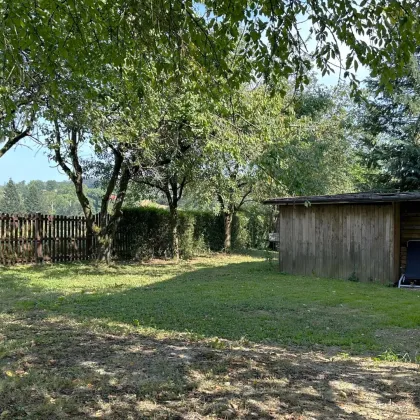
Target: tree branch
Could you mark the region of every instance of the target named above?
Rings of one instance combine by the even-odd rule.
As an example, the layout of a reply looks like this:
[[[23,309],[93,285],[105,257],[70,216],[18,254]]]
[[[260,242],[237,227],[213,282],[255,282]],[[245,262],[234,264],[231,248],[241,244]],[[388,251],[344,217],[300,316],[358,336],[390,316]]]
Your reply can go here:
[[[121,172],[121,168],[123,163],[123,157],[120,150],[115,148],[111,145],[111,149],[114,155],[114,164],[112,173],[105,192],[102,198],[101,203],[101,217],[107,214],[109,200],[111,195],[115,188],[119,176]]]
[[[252,188],[246,192],[238,206],[237,205],[235,210],[239,210],[242,206],[244,204],[245,200],[249,194],[253,193],[252,192]]]
[[[219,202],[221,206],[221,210],[224,211],[225,209],[225,205],[223,197],[220,193],[217,193],[217,199]]]
[[[170,184],[172,195],[171,193],[172,205],[175,207],[177,207],[178,201],[178,186],[177,177],[178,176],[174,175],[168,180],[169,182],[169,186]]]
[[[116,199],[114,206],[114,210],[113,219],[114,222],[118,220],[121,214],[121,209],[125,199],[126,193],[131,176],[130,170],[128,165],[124,165],[122,169],[121,177],[120,179],[118,191]]]
[[[88,230],[93,231],[94,225],[94,219],[89,200],[83,190],[83,170],[80,164],[78,154],[77,130],[72,129],[69,148],[69,154],[72,161],[73,170],[68,166],[63,157],[61,151],[61,138],[60,129],[57,119],[54,122],[56,133],[55,159],[60,166],[73,183],[75,187],[76,193],[86,219]]]
[[[166,189],[168,189],[157,182],[153,182],[146,179],[134,179],[133,181],[137,183],[138,184],[143,184],[148,186],[154,188],[158,189],[164,193],[166,193]]]
[[[187,183],[187,178],[188,177],[184,176],[180,184],[179,189],[178,195],[177,198],[178,202],[182,197],[184,188]]]
[[[12,138],[7,140],[5,144],[1,147],[0,152],[0,158],[9,150],[14,146],[21,140],[26,137],[30,135],[30,129],[28,128]]]
[[[56,145],[54,149],[55,156],[55,160],[73,183],[77,183],[76,177],[74,173],[67,164],[64,159],[61,153],[61,137],[59,125],[57,120],[54,121],[55,129]]]

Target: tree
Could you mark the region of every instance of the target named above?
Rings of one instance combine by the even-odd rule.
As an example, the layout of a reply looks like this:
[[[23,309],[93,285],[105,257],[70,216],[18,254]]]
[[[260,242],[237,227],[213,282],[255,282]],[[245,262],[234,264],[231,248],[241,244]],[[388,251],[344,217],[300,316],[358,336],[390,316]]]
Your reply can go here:
[[[361,104],[359,120],[364,132],[362,145],[366,148],[364,156],[368,164],[377,170],[373,177],[375,187],[382,189],[398,189],[404,191],[420,189],[420,54],[415,54],[405,67],[405,74],[393,82],[393,93],[384,90],[378,78],[368,80],[367,100]]]
[[[179,222],[178,217],[178,207],[186,186],[191,180],[190,172],[188,170],[184,171],[180,170],[177,166],[187,153],[181,152],[177,160],[153,169],[147,173],[143,173],[141,177],[133,180],[139,184],[142,184],[157,190],[163,194],[169,207],[170,217],[171,247],[172,257],[175,261],[179,259],[179,239],[178,226]]]
[[[232,89],[222,96],[210,120],[209,138],[203,153],[203,161],[201,165],[201,181],[196,188],[196,193],[202,200],[211,201],[216,199],[216,211],[223,215],[225,233],[224,246],[225,252],[230,252],[232,244],[232,225],[235,214],[239,211],[246,202],[256,198],[256,188],[257,160],[266,145],[267,139],[267,116],[279,109],[277,101],[282,99],[279,94],[272,99],[263,86],[254,89],[244,88],[237,90]]]
[[[198,194],[206,197],[208,201],[216,198],[218,210],[223,214],[225,227],[225,250],[230,251],[232,225],[235,214],[251,202],[258,202],[271,196],[323,194],[354,191],[357,185],[361,165],[356,158],[356,152],[353,146],[354,136],[354,128],[352,124],[352,109],[348,89],[340,86],[333,89],[327,89],[314,82],[296,98],[296,92],[290,87],[288,96],[272,95],[262,86],[252,89],[245,89],[225,101],[226,108],[220,110],[214,117],[210,131],[213,138],[208,143],[202,168],[202,184],[196,188]]]
[[[101,203],[103,194],[103,191],[99,188],[86,188],[86,194],[89,200],[91,201],[92,205],[93,211],[96,215],[100,210]]]
[[[352,102],[348,88],[344,85],[340,85],[333,88],[327,88],[318,84],[315,79],[291,104],[286,116],[274,116],[270,125],[270,141],[258,161],[259,170],[258,174],[262,178],[266,196],[283,195],[290,196],[301,195],[333,194],[353,191],[357,188],[363,177],[362,165],[357,156],[355,145],[357,140],[357,128],[354,122],[354,112],[355,106]]]
[[[2,212],[13,214],[18,214],[23,212],[23,208],[20,195],[19,194],[15,184],[12,179],[10,179],[5,186],[3,192],[3,197],[1,202]]]
[[[129,102],[121,94],[128,85],[130,89],[130,99],[141,97],[141,88],[131,90],[130,79],[118,84],[118,69],[108,69],[101,72],[105,80],[112,80],[115,84],[104,85],[100,95],[91,95],[91,80],[87,80],[86,76],[67,75],[63,85],[59,87],[61,94],[51,98],[44,115],[46,120],[43,129],[51,155],[72,183],[82,212],[85,217],[88,231],[95,239],[96,248],[91,250],[98,260],[110,261],[114,236],[128,184],[131,176],[130,171],[132,154],[128,150],[128,143],[117,133],[118,129],[113,130],[116,115],[129,115],[131,109],[125,105]],[[80,155],[85,147],[90,147],[99,160],[104,154],[112,156],[112,162],[106,177],[100,200],[99,222],[95,216],[98,196],[90,194],[84,182],[84,178],[90,178],[89,174],[90,162],[81,158]],[[110,197],[115,192],[116,199],[109,207]],[[69,85],[74,86],[74,91],[69,91]]]
[[[338,66],[356,87],[357,82],[353,72],[361,64],[371,67],[387,86],[402,70],[401,63],[406,62],[419,43],[418,6],[414,0],[386,1],[367,0],[356,4],[350,0],[339,0],[328,2],[317,0],[281,2],[274,3],[270,0],[259,0],[250,4],[245,0],[202,1],[200,8],[193,2],[144,0],[136,2],[129,0],[117,0],[66,2],[59,0],[45,0],[34,2],[16,0],[0,2],[1,24],[0,65],[0,140],[3,144],[0,156],[29,134],[51,100],[65,97],[67,93],[79,88],[77,78],[82,75],[86,78],[85,89],[90,97],[101,97],[103,87],[114,83],[105,69],[116,69],[122,78],[133,70],[144,79],[151,75],[147,72],[137,72],[149,59],[158,64],[157,71],[168,71],[183,57],[189,56],[194,63],[192,70],[199,79],[204,72],[211,78],[221,76],[237,86],[253,78],[270,80],[275,86],[280,79],[294,75],[297,87],[308,81],[307,72],[315,64],[324,74],[333,71],[336,65],[334,59],[340,59]],[[236,61],[246,60],[248,67],[246,71],[240,66],[230,69],[230,60],[233,53]],[[306,21],[309,25],[310,38],[304,40],[301,30]],[[340,57],[340,44],[350,47],[346,57]],[[162,50],[171,51],[172,55],[160,60]],[[316,40],[315,47],[311,50],[310,39]],[[396,66],[390,66],[390,56],[395,60]],[[179,77],[174,71],[170,78]],[[238,40],[242,40],[238,50]]]
[[[57,181],[53,180],[49,180],[45,182],[45,187],[47,191],[52,191],[56,190],[58,185]]]
[[[82,129],[76,126],[70,127],[62,124],[56,119],[54,134],[55,138],[53,147],[56,161],[67,175],[74,185],[76,192],[77,198],[84,214],[89,232],[94,235],[97,241],[97,245],[93,252],[97,260],[109,262],[112,256],[112,247],[118,221],[121,215],[121,211],[130,178],[130,168],[125,158],[122,148],[119,144],[114,145],[110,143],[103,147],[108,147],[111,151],[114,157],[112,165],[112,171],[107,183],[105,191],[102,195],[99,224],[95,217],[94,209],[88,197],[83,181],[85,170],[81,162],[79,154],[79,149],[84,140],[84,135]],[[109,204],[111,195],[117,188],[116,198],[112,206],[111,214],[109,217]],[[63,139],[63,134],[67,134],[67,138]]]
[[[164,195],[169,207],[170,217],[172,248],[172,256],[175,260],[179,260],[178,207],[186,187],[195,181],[201,161],[205,140],[203,129],[198,122],[197,111],[203,109],[198,106],[197,98],[188,98],[185,94],[170,98],[171,110],[162,115],[157,132],[155,145],[151,149],[153,156],[153,163],[149,163],[145,169],[144,167],[148,160],[144,161],[133,181],[157,190]]]
[[[28,213],[34,213],[39,212],[43,213],[46,211],[44,199],[41,188],[37,184],[36,182],[30,182],[26,189],[24,196],[24,200],[25,210]]]

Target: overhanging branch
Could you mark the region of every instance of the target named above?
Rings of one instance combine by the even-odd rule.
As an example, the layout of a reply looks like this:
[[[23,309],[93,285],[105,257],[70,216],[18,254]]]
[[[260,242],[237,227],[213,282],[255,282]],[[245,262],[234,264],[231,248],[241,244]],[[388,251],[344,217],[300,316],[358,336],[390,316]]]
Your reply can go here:
[[[30,129],[28,128],[20,133],[14,137],[7,140],[5,144],[1,147],[0,152],[0,158],[8,151],[13,147],[21,140],[26,137],[30,135]]]
[[[119,175],[120,175],[123,162],[123,158],[122,154],[120,150],[110,145],[110,147],[114,155],[114,164],[112,173],[105,192],[102,199],[101,204],[101,215],[105,215],[107,212],[109,200],[111,195],[115,188]]]

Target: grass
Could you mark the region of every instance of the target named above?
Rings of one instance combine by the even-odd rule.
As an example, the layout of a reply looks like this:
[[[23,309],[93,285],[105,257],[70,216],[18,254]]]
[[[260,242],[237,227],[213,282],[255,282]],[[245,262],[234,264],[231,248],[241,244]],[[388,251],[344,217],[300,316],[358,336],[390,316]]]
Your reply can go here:
[[[363,418],[363,405],[387,403],[394,398],[407,418],[417,418],[419,406],[419,381],[408,361],[416,361],[420,352],[420,292],[394,289],[380,285],[279,274],[264,258],[247,255],[233,255],[198,259],[176,265],[166,262],[108,267],[79,264],[67,264],[38,267],[23,266],[0,270],[0,418],[84,418],[91,417],[114,418],[285,418]],[[397,378],[380,364],[393,363],[399,371]],[[360,417],[350,416],[356,405]],[[342,379],[342,372],[347,372],[347,379]],[[279,407],[279,398],[285,401]]]
[[[339,346],[354,352],[378,351],[404,344],[400,337],[393,342],[383,343],[381,330],[393,329],[398,337],[398,330],[416,329],[420,324],[420,292],[407,292],[370,284],[359,284],[343,281],[282,275],[269,267],[264,261],[241,256],[228,258],[204,259],[178,265],[158,263],[143,266],[135,265],[121,265],[110,268],[76,264],[39,267],[19,267],[2,271],[0,287],[3,308],[12,312],[39,309],[83,320],[100,319],[108,323],[119,323],[136,326],[140,331],[151,328],[172,334],[188,332],[204,337],[217,337],[233,340],[244,338],[250,341],[281,344]],[[409,348],[394,348],[406,352]]]

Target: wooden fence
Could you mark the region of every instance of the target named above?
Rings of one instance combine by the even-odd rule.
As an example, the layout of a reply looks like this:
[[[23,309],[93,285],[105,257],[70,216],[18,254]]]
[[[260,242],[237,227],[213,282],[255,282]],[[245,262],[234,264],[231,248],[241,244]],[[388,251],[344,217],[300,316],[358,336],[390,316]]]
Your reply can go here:
[[[80,216],[62,216],[37,214],[25,215],[2,214],[0,216],[0,264],[5,265],[45,262],[59,262],[83,260],[88,260],[92,254],[93,237],[88,234],[85,218]]]

